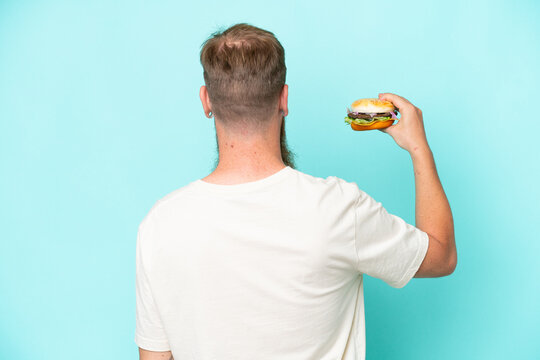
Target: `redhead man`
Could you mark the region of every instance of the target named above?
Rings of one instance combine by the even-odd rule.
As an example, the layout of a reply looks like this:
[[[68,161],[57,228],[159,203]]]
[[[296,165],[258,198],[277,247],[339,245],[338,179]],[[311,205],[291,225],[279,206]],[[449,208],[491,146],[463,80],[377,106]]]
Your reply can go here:
[[[319,178],[295,169],[285,139],[284,122],[288,112],[288,87],[285,83],[286,66],[283,47],[271,32],[246,24],[237,24],[222,32],[214,33],[203,45],[200,56],[206,84],[199,91],[205,115],[215,123],[219,154],[218,166],[207,176],[177,189],[156,202],[138,227],[136,260],[137,316],[135,339],[142,360],[164,359],[191,360],[296,360],[365,359],[365,339],[363,275],[375,276],[395,288],[402,288],[414,277],[440,277],[453,273],[457,261],[452,214],[436,170],[434,159],[426,138],[421,111],[404,98],[390,93],[379,94],[379,98],[393,103],[402,115],[398,123],[382,131],[392,136],[398,145],[410,153],[414,169],[416,196],[416,226],[392,214],[355,184],[334,176]]]

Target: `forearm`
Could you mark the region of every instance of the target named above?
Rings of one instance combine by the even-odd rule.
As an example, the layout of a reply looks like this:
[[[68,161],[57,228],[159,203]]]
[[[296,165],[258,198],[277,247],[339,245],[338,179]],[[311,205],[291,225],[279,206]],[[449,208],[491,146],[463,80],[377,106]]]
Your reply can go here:
[[[415,277],[437,277],[449,275],[454,271],[457,263],[457,253],[455,244],[453,220],[450,206],[437,173],[433,156],[428,144],[424,128],[422,111],[404,98],[392,93],[379,94],[379,99],[392,102],[399,110],[402,115],[397,124],[381,130],[392,136],[398,145],[409,152],[412,159],[415,178],[416,200],[416,227],[429,235],[428,249]]]
[[[441,245],[445,249],[451,263],[456,256],[456,248],[455,244],[453,219],[449,203],[438,176],[433,155],[428,145],[410,151],[414,169],[416,198],[415,204],[416,210],[416,227],[429,234],[438,241]]]

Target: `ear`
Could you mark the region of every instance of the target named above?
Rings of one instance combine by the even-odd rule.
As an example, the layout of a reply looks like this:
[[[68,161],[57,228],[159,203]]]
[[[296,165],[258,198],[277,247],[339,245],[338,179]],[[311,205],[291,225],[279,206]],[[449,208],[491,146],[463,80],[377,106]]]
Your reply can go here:
[[[281,92],[279,102],[279,110],[282,110],[285,117],[286,116],[288,115],[288,86],[289,85],[285,84]]]
[[[206,86],[202,85],[200,89],[200,98],[203,108],[206,117],[210,118],[212,117],[208,115],[211,111],[211,105]]]

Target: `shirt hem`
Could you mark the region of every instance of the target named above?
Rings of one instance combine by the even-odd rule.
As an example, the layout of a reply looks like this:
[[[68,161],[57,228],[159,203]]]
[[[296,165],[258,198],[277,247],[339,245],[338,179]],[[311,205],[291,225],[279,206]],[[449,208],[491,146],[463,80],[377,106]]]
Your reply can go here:
[[[405,286],[412,278],[415,275],[423,261],[428,250],[429,238],[428,234],[420,230],[421,232],[421,237],[419,237],[419,242],[417,251],[414,259],[411,265],[407,271],[402,277],[399,281],[391,285],[392,287],[397,288],[401,288]]]
[[[141,348],[145,350],[152,351],[171,351],[168,341],[159,341],[148,339],[137,334],[136,334],[134,339],[136,344]]]

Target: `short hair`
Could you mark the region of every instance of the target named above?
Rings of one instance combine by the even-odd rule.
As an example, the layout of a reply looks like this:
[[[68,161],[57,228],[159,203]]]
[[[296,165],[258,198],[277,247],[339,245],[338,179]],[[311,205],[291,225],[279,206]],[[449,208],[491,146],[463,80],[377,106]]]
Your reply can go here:
[[[234,120],[240,120],[257,128],[264,128],[270,118],[285,83],[286,75],[285,56],[284,49],[273,33],[245,23],[239,23],[224,30],[215,32],[202,44],[200,59],[203,69],[203,74],[214,115],[226,126],[234,126]]]

